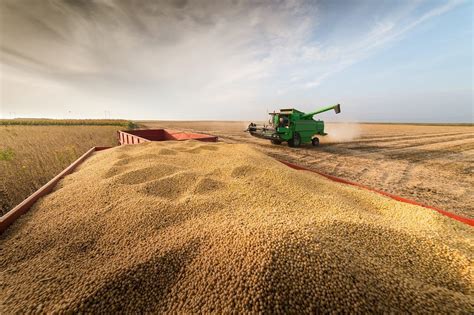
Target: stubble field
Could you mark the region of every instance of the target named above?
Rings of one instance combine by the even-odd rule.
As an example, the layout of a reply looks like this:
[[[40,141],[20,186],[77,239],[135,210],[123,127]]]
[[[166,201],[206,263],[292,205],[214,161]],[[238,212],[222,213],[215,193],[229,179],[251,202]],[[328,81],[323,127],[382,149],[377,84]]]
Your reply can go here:
[[[166,121],[165,121],[142,122],[147,128],[172,128],[210,133],[219,136],[221,140],[230,143],[248,143],[272,157],[291,162],[332,175],[340,177],[407,198],[472,218],[474,217],[474,127],[470,126],[436,125],[327,123],[326,128],[328,136],[320,138],[322,144],[317,148],[307,145],[296,149],[281,145],[273,145],[268,141],[252,137],[242,131],[248,126],[247,122]]]

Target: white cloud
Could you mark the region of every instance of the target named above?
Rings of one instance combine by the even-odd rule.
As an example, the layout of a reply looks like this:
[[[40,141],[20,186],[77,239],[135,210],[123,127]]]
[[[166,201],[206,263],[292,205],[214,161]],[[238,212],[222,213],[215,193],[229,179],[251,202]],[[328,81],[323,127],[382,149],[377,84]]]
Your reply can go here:
[[[309,73],[305,76],[300,76],[299,85],[294,80],[292,86],[288,90],[299,87],[304,88],[311,88],[319,86],[322,82],[333,75],[342,71],[354,64],[363,60],[369,57],[393,42],[402,39],[404,35],[408,33],[418,25],[430,19],[449,11],[461,3],[461,1],[453,0],[433,8],[419,16],[413,13],[417,7],[410,3],[405,7],[399,8],[393,13],[374,23],[373,27],[361,36],[344,42],[341,46],[331,46],[323,48],[319,47],[303,46],[301,49],[305,51],[317,50],[315,54],[310,54],[303,66],[306,69],[310,68],[314,69],[314,77]],[[320,72],[318,68],[323,62],[326,66],[330,65],[329,69]]]
[[[68,3],[58,0],[47,2],[26,2],[4,0],[2,4],[2,23],[1,62],[3,66],[1,84],[10,86],[16,82],[34,87],[47,86],[49,95],[58,95],[43,101],[61,110],[66,103],[87,113],[92,104],[106,104],[125,114],[130,106],[139,104],[143,116],[172,118],[173,112],[190,113],[197,107],[210,115],[226,106],[249,107],[272,98],[272,94],[287,94],[299,89],[313,89],[335,74],[368,57],[397,40],[421,23],[446,12],[458,4],[455,0],[419,14],[415,2],[398,5],[392,10],[383,11],[366,23],[361,21],[372,15],[370,4],[359,18],[360,26],[354,25],[358,35],[350,35],[351,28],[338,26],[344,20],[324,20],[330,14],[325,7],[338,4],[334,2],[281,1],[243,2],[226,1],[142,2],[140,7],[128,1],[105,0]],[[0,100],[4,108],[18,103],[17,88],[2,92]],[[36,90],[33,98],[21,97],[24,107],[36,101],[40,91]],[[333,9],[344,19],[352,14],[343,7]],[[329,22],[327,38],[314,35]],[[63,88],[74,90],[74,99],[68,98]],[[331,38],[332,30],[337,30],[338,38]]]

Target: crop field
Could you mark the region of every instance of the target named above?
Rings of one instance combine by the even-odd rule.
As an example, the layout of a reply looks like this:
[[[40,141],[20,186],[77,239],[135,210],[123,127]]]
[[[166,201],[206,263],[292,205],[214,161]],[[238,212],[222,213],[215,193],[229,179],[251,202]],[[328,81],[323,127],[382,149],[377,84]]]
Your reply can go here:
[[[32,126],[43,125],[41,126],[47,125],[70,126],[82,126],[86,125],[97,126],[120,126],[126,128],[132,129],[138,127],[131,121],[126,120],[106,119],[53,119],[19,118],[14,119],[0,119],[0,125],[28,125]]]
[[[252,137],[242,131],[247,128],[248,122],[165,121],[151,121],[142,123],[150,128],[162,127],[205,132],[217,135],[224,141],[230,143],[248,143],[269,155],[279,159],[299,164],[319,171],[363,184],[381,190],[472,218],[474,213],[474,127],[462,125],[373,124],[327,123],[326,128],[328,136],[320,138],[321,142],[320,147],[315,148],[310,145],[295,149],[290,148],[285,145],[273,145],[268,141]]]
[[[47,182],[86,151],[93,146],[111,146],[116,145],[116,131],[120,129],[126,129],[126,124],[112,125],[55,125],[57,121],[50,125],[33,125],[25,120],[25,124],[17,125],[9,124],[0,125],[0,212],[4,214]]]

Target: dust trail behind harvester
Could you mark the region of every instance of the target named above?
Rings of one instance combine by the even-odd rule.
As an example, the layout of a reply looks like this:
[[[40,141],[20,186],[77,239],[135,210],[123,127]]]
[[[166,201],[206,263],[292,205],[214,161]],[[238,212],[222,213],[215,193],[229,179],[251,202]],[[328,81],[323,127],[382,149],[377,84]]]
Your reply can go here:
[[[361,133],[360,127],[358,123],[328,123],[325,131],[329,134],[325,137],[323,137],[325,143],[332,143],[349,142],[360,137]]]

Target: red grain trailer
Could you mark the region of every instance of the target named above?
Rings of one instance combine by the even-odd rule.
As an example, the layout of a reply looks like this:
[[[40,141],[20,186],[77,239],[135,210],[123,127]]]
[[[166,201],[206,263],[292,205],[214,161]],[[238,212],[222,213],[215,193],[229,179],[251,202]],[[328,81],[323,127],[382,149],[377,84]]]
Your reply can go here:
[[[219,138],[216,136],[208,135],[204,134],[180,131],[168,129],[139,129],[137,130],[123,130],[117,132],[118,141],[120,145],[129,144],[136,144],[145,142],[158,141],[170,141],[195,140],[207,142],[216,142]]]

